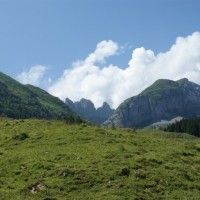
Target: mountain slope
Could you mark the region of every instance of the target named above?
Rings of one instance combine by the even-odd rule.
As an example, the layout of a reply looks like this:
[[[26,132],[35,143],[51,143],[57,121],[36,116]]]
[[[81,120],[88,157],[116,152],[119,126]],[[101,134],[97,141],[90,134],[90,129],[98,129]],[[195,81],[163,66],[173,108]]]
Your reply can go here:
[[[187,80],[188,79],[182,79],[178,81],[173,81],[164,79],[160,79],[153,84],[138,95],[130,98],[123,102],[117,109],[114,113],[105,123],[105,125],[109,125],[114,124],[120,127],[144,127],[156,122],[163,120],[170,120],[178,116],[186,117],[190,118],[200,116],[200,86]]]
[[[45,91],[39,88],[29,85],[23,85],[18,82],[10,77],[0,72],[0,115],[13,118],[40,118],[51,119],[58,118],[77,117],[69,108],[65,103],[49,94]]]
[[[79,101],[75,102],[72,101],[68,98],[66,98],[65,102],[71,109],[77,113],[82,117],[87,120],[94,123],[101,124],[107,120],[112,114],[114,110],[110,108],[110,107],[105,101],[102,106],[96,109],[92,101],[83,98]]]
[[[200,178],[200,159],[199,155],[200,151],[200,139],[187,134],[183,134],[169,133],[150,129],[138,130],[134,132],[130,129],[106,129],[95,126],[70,125],[62,121],[57,121],[35,120],[31,119],[23,120],[14,120],[1,118],[0,121],[0,188],[0,200],[7,200],[96,200],[181,200],[185,199],[190,200],[199,200]]]

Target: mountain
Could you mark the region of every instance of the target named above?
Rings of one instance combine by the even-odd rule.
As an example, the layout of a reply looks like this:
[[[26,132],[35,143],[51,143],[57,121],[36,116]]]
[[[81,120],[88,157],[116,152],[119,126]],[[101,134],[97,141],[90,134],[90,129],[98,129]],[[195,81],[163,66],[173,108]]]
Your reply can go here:
[[[110,107],[105,101],[102,106],[96,109],[92,101],[83,98],[79,101],[75,102],[72,101],[68,98],[66,98],[65,102],[73,111],[77,113],[82,117],[87,120],[94,123],[101,124],[107,120],[112,114],[114,110],[110,108]]]
[[[197,117],[200,116],[200,86],[190,81],[186,78],[176,81],[162,79],[158,80],[138,95],[130,98],[124,101],[116,110],[113,114],[104,124],[108,126],[114,125],[118,127],[144,127],[163,120],[170,120],[174,118],[179,116],[187,118]]]
[[[59,99],[51,95],[45,91],[37,87],[29,85],[24,85],[20,83],[8,76],[0,72],[0,115],[12,118],[42,118],[46,119],[67,118],[78,118],[78,116],[63,102]]]

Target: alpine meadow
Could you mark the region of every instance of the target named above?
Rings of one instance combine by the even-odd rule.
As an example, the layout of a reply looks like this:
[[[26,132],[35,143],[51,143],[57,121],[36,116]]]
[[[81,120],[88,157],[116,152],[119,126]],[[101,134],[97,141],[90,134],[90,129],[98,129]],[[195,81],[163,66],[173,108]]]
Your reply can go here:
[[[0,175],[1,179],[0,184],[0,193],[1,199],[9,200],[14,199],[18,200],[25,199],[51,200],[80,199],[156,199],[199,199],[200,181],[200,142],[198,138],[186,134],[170,133],[148,129],[135,130],[131,129],[119,129],[105,128],[84,124],[78,125],[68,124],[64,121],[52,121],[28,119],[26,120],[17,120],[1,118],[0,123],[0,131],[1,137],[0,144],[1,168]]]

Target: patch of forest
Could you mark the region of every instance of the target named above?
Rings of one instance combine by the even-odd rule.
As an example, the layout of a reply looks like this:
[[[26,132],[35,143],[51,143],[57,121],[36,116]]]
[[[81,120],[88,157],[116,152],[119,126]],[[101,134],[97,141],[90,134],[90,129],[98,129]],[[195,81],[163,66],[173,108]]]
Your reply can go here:
[[[165,130],[165,131],[172,132],[187,133],[193,135],[197,137],[200,137],[200,118],[197,118],[193,119],[182,119],[181,121],[177,121],[174,123],[168,126]]]

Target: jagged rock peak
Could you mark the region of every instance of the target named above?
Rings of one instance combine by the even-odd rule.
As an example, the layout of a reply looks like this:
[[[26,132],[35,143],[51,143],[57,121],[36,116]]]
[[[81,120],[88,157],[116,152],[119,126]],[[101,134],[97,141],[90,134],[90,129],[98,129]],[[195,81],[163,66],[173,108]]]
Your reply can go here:
[[[65,102],[68,102],[73,103],[73,101],[71,99],[67,98],[66,97]]]
[[[74,103],[79,103],[85,108],[89,107],[95,109],[95,107],[92,101],[84,98],[83,98],[79,101],[81,102],[76,102]]]
[[[102,106],[100,107],[109,108],[110,108],[110,106],[107,102],[103,102]]]
[[[102,106],[96,109],[92,101],[87,99],[83,98],[79,101],[74,102],[72,101],[68,98],[66,98],[65,102],[72,110],[76,112],[81,116],[87,120],[92,122],[100,124],[107,120],[110,117],[114,110],[110,108],[109,104],[106,102],[104,102]]]
[[[68,98],[65,99],[65,105],[66,103],[69,107],[73,107],[73,101]]]

